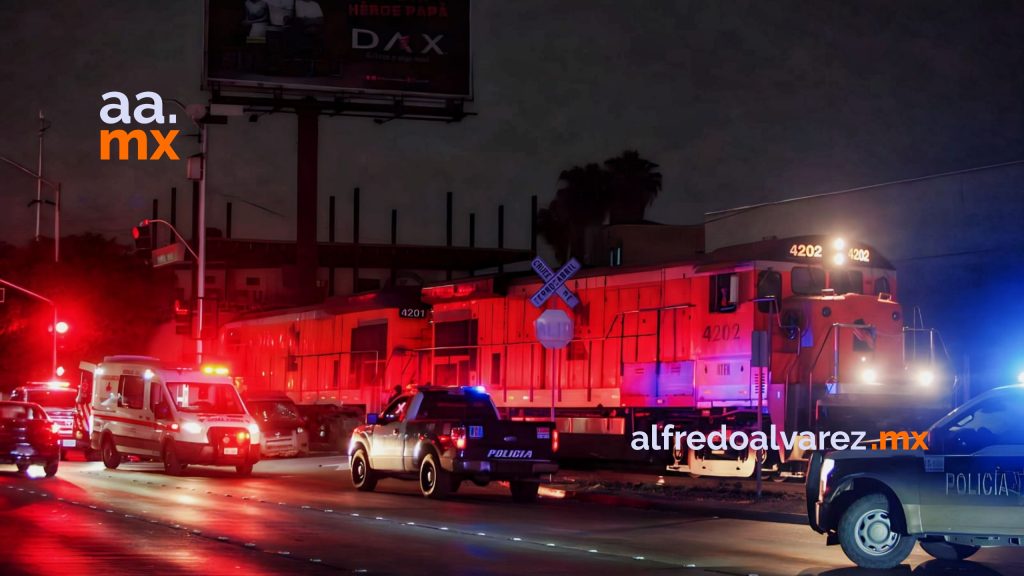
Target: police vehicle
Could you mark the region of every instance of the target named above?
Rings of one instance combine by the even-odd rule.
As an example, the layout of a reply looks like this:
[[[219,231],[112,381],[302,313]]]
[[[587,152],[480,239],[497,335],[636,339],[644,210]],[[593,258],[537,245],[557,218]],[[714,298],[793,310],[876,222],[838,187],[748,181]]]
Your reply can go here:
[[[841,451],[815,455],[809,463],[806,490],[809,524],[816,532],[828,534],[827,544],[840,544],[847,557],[863,568],[887,569],[899,565],[919,542],[924,551],[938,559],[957,560],[969,557],[982,547],[1019,546],[1024,538],[1024,498],[1024,386],[1018,385],[994,389],[954,410],[934,424],[923,438],[927,446],[908,450]]]

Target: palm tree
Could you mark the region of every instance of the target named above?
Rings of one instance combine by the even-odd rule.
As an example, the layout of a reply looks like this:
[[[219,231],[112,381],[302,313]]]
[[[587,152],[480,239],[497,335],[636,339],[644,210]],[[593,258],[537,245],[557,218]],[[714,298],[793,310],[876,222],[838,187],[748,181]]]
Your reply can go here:
[[[586,228],[603,223],[607,212],[608,184],[608,174],[595,162],[582,167],[576,166],[561,173],[559,179],[561,185],[548,208],[538,211],[538,228],[541,235],[555,249],[556,257],[562,261],[575,256],[582,257],[585,251]]]
[[[560,187],[548,207],[538,211],[538,232],[554,248],[557,259],[564,262],[570,257],[582,257],[585,251],[587,229],[609,222],[614,224],[643,222],[645,212],[662,188],[662,175],[657,171],[658,165],[640,157],[637,151],[627,150],[618,156],[608,159],[601,165],[593,163],[564,170],[559,176]]]
[[[643,222],[646,209],[652,204],[662,187],[662,175],[658,170],[658,165],[639,156],[636,150],[627,150],[616,157],[610,158],[603,163],[608,175],[608,208],[610,224],[635,223]]]

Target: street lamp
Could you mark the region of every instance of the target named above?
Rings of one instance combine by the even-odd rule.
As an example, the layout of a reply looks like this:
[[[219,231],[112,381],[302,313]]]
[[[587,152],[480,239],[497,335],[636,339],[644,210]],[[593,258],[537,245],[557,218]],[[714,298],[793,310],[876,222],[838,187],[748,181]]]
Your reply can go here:
[[[51,374],[55,377],[59,376],[57,373],[57,350],[58,334],[60,331],[60,325],[63,324],[65,333],[67,330],[67,324],[63,322],[58,322],[58,316],[56,303],[52,300],[30,290],[0,278],[0,283],[20,292],[49,304],[52,308],[53,312],[53,316],[51,328],[52,338],[52,363]]]
[[[62,196],[61,183],[51,181],[42,177],[41,174],[33,171],[29,168],[13,160],[0,155],[0,160],[25,173],[37,180],[39,188],[44,184],[49,187],[54,191],[55,195],[54,208],[55,206],[54,231],[54,263],[59,262],[60,228],[61,194]],[[37,221],[37,239],[38,237],[38,219]],[[34,201],[38,204],[41,200]]]

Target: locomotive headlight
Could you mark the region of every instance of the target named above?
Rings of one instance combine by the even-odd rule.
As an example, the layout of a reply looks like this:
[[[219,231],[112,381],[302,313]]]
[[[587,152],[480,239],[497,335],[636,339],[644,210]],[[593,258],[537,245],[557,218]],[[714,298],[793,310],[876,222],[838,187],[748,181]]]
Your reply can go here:
[[[845,264],[846,260],[846,256],[841,253],[837,253],[833,255],[832,261],[835,266],[841,266]]]
[[[861,370],[860,374],[860,378],[862,382],[866,384],[873,385],[878,384],[878,373],[874,368],[868,367]]]
[[[835,238],[833,242],[833,248],[838,251],[843,250],[846,246],[844,238]]]
[[[935,380],[935,373],[931,370],[926,369],[922,369],[916,373],[915,378],[918,384],[924,386],[928,386],[932,385]]]

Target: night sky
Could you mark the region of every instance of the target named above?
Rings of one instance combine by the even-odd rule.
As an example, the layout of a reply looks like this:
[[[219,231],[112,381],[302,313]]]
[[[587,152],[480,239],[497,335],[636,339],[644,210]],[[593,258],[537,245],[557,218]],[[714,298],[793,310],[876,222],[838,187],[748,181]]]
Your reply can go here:
[[[320,124],[320,239],[327,239],[327,196],[339,196],[339,238],[351,237],[348,207],[352,186],[363,187],[365,241],[388,241],[389,209],[398,208],[400,242],[444,243],[444,192],[455,191],[456,242],[467,242],[467,213],[478,213],[478,243],[494,245],[497,204],[507,205],[507,246],[527,247],[529,195],[538,194],[544,207],[556,189],[558,172],[575,164],[602,160],[632,147],[661,166],[665,186],[648,217],[668,223],[698,223],[706,211],[1021,159],[1024,153],[1024,2],[971,1],[872,2],[702,2],[563,0],[475,1],[472,15],[476,116],[456,124],[398,121],[377,125],[367,119],[323,118]],[[159,195],[165,215],[170,186],[179,187],[179,215],[187,217],[190,186],[182,162],[100,162],[98,155],[100,94],[113,89],[131,94],[148,89],[187,102],[201,102],[202,2],[191,0],[157,2],[36,0],[0,4],[0,154],[35,167],[38,109],[54,123],[47,133],[45,174],[64,183],[64,233],[91,231],[123,238]],[[223,227],[225,202],[235,197],[235,237],[293,238],[296,117],[280,114],[211,128],[210,226]],[[33,235],[35,181],[0,165],[0,240],[21,244]],[[175,147],[183,157],[194,152],[194,146],[180,136]],[[237,199],[250,201],[282,215],[248,206]],[[182,114],[179,129],[190,130]]]

